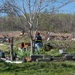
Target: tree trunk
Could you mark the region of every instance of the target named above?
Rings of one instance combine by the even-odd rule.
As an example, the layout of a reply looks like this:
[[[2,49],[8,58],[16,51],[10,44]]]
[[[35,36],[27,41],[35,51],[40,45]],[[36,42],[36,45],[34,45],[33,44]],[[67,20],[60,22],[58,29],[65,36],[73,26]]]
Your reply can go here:
[[[31,37],[30,40],[31,45],[30,52],[30,56],[33,55],[33,39]]]
[[[13,61],[13,37],[11,37],[10,42],[10,60]]]
[[[30,51],[30,56],[33,55],[33,39],[32,30],[30,28],[30,42],[31,46]]]

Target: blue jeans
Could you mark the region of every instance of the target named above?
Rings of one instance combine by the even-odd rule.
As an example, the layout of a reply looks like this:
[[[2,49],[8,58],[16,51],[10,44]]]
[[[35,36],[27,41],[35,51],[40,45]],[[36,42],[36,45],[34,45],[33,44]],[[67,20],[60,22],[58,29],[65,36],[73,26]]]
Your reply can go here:
[[[40,51],[41,46],[42,48],[42,43],[35,43],[35,47],[37,48],[37,51]]]

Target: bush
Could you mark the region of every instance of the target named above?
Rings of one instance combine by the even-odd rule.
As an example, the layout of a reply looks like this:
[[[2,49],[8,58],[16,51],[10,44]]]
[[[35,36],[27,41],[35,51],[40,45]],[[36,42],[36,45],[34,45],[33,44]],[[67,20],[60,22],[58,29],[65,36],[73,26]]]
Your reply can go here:
[[[29,57],[30,55],[30,51],[29,50],[25,51],[18,50],[17,48],[14,48],[14,53],[16,53],[19,57],[23,58],[21,57]]]

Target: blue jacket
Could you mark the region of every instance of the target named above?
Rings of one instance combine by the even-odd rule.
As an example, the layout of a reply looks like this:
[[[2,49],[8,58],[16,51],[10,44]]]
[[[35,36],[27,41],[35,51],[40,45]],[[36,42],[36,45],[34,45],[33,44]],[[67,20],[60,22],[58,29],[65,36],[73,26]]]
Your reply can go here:
[[[35,37],[36,39],[35,43],[42,43],[42,39],[40,35],[36,35]]]

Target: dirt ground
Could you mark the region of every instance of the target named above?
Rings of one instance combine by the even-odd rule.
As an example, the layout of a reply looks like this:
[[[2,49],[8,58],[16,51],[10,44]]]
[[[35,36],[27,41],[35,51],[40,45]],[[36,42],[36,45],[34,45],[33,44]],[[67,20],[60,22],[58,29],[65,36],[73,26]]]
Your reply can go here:
[[[44,40],[47,40],[48,38],[49,36],[49,38],[62,40],[65,39],[69,39],[69,40],[73,38],[74,36],[75,38],[75,36],[72,35],[74,34],[68,33],[55,33],[47,34],[46,30],[45,32],[44,30],[42,33],[41,31],[41,35]],[[21,33],[21,31],[11,31],[7,32],[0,32],[0,38],[4,38],[3,37],[8,35],[10,37],[14,37],[15,38],[20,37]],[[25,33],[25,36],[28,36],[28,33]]]
[[[20,36],[21,31],[11,31],[7,32],[0,32],[0,38],[1,38],[8,35],[10,37],[15,37],[15,38]]]

